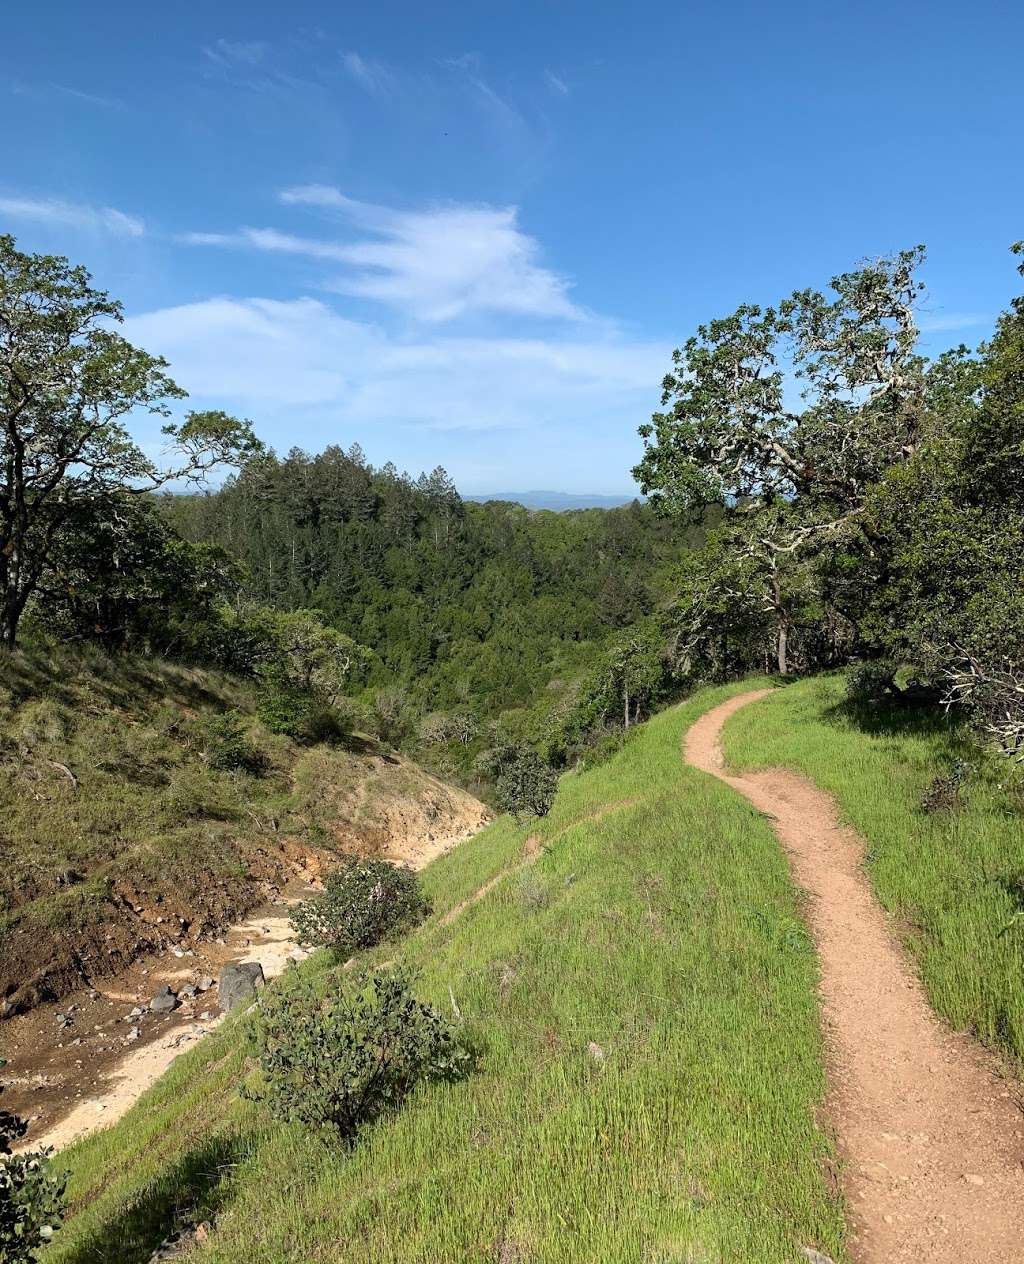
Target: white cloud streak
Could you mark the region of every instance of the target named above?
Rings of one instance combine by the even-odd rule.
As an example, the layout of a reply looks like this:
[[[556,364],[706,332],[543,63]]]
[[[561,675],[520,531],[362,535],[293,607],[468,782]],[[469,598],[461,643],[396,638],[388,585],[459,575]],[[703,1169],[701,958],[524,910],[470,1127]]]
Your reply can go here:
[[[342,66],[347,76],[370,95],[380,98],[389,98],[395,93],[398,81],[394,72],[382,63],[363,58],[358,52],[350,51],[342,54]]]
[[[266,51],[266,44],[260,41],[231,41],[221,38],[209,45],[203,46],[202,53],[207,60],[222,67],[235,66],[245,66],[254,67],[263,61]]]
[[[993,317],[987,314],[954,312],[946,313],[939,313],[930,314],[922,312],[918,321],[919,327],[923,333],[938,332],[946,332],[994,324]]]
[[[628,429],[650,412],[668,359],[666,347],[610,340],[590,341],[430,336],[413,340],[394,338],[377,325],[345,319],[324,302],[310,298],[291,300],[217,298],[131,317],[124,333],[133,341],[168,357],[176,380],[197,397],[304,429],[303,442],[326,442],[325,424],[371,427],[394,424],[445,430],[549,428],[567,424],[588,425],[610,419]]]
[[[538,243],[519,228],[516,208],[455,204],[405,212],[352,199],[330,186],[312,185],[283,190],[279,197],[284,204],[332,211],[365,236],[356,241],[326,241],[265,229],[244,228],[233,234],[189,233],[180,238],[187,244],[233,246],[300,255],[345,265],[345,270],[325,278],[324,287],[338,293],[375,301],[426,322],[444,322],[476,311],[575,320],[586,319],[589,314],[571,301],[568,281],[540,264]]]
[[[12,218],[89,230],[101,230],[115,235],[138,238],[145,234],[145,224],[141,219],[110,207],[97,207],[50,198],[0,197],[0,215],[7,215]]]

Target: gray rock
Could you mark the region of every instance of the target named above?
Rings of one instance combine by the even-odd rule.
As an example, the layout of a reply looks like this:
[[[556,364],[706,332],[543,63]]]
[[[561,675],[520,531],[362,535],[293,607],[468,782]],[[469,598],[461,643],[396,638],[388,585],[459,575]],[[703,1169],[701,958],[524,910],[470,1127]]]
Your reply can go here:
[[[257,991],[266,985],[262,967],[257,961],[227,964],[221,972],[218,986],[219,1000],[222,1011],[229,1012],[240,1006],[249,1004],[256,999]]]
[[[178,1003],[177,998],[169,986],[165,985],[156,992],[150,1002],[150,1009],[154,1012],[162,1012],[166,1013],[174,1010]]]
[[[197,981],[196,986],[198,992],[203,993],[209,990],[214,986],[215,980],[209,976],[203,976]]]
[[[192,1000],[196,997],[198,990],[195,984],[187,984],[180,989],[178,994],[179,998],[183,998],[188,1000]]]
[[[811,1247],[806,1246],[801,1249],[809,1264],[834,1264],[832,1258],[819,1251]]]

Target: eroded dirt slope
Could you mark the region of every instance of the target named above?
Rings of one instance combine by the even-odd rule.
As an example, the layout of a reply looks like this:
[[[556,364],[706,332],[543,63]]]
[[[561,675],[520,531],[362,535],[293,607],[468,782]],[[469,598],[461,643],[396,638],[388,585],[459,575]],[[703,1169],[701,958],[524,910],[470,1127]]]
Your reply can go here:
[[[265,731],[254,716],[252,691],[232,677],[143,660],[45,655],[4,655],[0,673],[0,1018],[11,1016],[112,978],[141,958],[174,947],[188,952],[272,901],[291,883],[314,880],[340,853],[385,854],[464,836],[487,819],[485,806],[368,739],[357,737],[342,745],[305,747]],[[225,760],[224,719],[240,728],[246,761],[240,767]]]

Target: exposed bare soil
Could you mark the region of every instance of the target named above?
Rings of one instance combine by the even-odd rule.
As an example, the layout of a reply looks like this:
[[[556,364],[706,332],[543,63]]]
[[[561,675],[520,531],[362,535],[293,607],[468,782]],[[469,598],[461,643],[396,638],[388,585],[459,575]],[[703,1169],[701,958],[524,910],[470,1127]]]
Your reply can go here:
[[[763,690],[737,696],[705,715],[690,729],[685,742],[686,761],[733,786],[769,818],[787,854],[795,879],[807,894],[806,916],[820,961],[820,997],[828,1067],[827,1111],[843,1161],[843,1185],[850,1209],[853,1257],[862,1264],[908,1261],[926,1264],[1017,1264],[1024,1259],[1024,1129],[1018,1084],[1001,1076],[998,1064],[970,1039],[947,1029],[929,1007],[924,992],[862,870],[864,844],[858,835],[841,824],[834,800],[805,779],[782,769],[734,776],[727,773],[719,741],[722,724],[733,712],[769,693]]]
[[[207,976],[216,980],[223,966],[232,961],[259,961],[269,979],[302,954],[291,941],[286,905],[316,884],[336,853],[378,855],[419,868],[477,831],[490,818],[486,808],[471,796],[431,778],[413,765],[394,760],[400,776],[423,796],[418,802],[400,804],[374,796],[373,802],[351,804],[338,794],[337,848],[306,853],[284,846],[278,884],[265,885],[263,907],[229,929],[208,928],[206,937],[181,934],[158,951],[145,953],[50,1002],[41,1003],[0,1023],[0,1051],[9,1063],[4,1069],[4,1105],[32,1121],[26,1144],[60,1147],[120,1118],[178,1055],[215,1026],[220,1016],[215,986],[165,1016],[149,1012],[148,1003],[160,986],[167,983],[176,991]]]

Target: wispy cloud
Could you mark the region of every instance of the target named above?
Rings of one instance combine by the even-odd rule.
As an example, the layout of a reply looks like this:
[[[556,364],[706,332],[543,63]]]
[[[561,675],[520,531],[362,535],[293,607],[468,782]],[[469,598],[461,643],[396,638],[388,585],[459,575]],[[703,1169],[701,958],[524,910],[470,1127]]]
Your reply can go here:
[[[268,417],[286,416],[296,425],[295,407],[308,410],[305,439],[323,440],[316,428],[328,417],[331,424],[399,424],[436,429],[538,428],[644,416],[654,403],[668,353],[665,346],[616,340],[477,338],[430,336],[410,340],[392,336],[376,324],[345,319],[324,302],[309,297],[292,300],[216,298],[136,316],[127,321],[126,336],[169,357],[175,378],[193,394]]]
[[[102,108],[121,110],[127,108],[125,102],[118,98],[101,95],[58,83],[51,83],[50,87],[57,92],[88,104]]]
[[[366,59],[353,50],[342,54],[342,66],[347,75],[356,83],[371,95],[381,98],[391,97],[396,90],[398,81],[395,73],[383,63]]]
[[[922,332],[948,332],[994,324],[993,316],[987,314],[977,313],[949,312],[950,313],[937,312],[932,314],[926,313],[921,314],[918,321],[919,326]]]
[[[0,197],[0,214],[8,215],[13,218],[83,229],[100,230],[127,237],[142,237],[145,232],[145,224],[141,219],[110,207],[98,207],[50,198]]]
[[[459,56],[445,59],[440,64],[454,72],[467,86],[483,109],[510,137],[523,141],[530,135],[530,128],[520,110],[492,86],[484,76],[481,59],[478,53],[470,52]]]
[[[223,67],[242,66],[257,67],[263,60],[266,53],[266,44],[261,41],[231,41],[221,38],[202,48],[203,55],[208,61]]]
[[[284,204],[330,210],[363,235],[359,240],[332,241],[293,235],[272,229],[244,228],[233,234],[189,233],[182,238],[187,244],[243,247],[310,257],[344,265],[344,271],[325,277],[323,286],[337,293],[373,300],[426,322],[443,322],[474,312],[493,312],[526,316],[580,320],[589,315],[569,298],[569,281],[539,263],[539,244],[519,227],[516,208],[454,203],[422,210],[405,211],[358,201],[327,185],[309,185],[284,190],[279,197]]]
[[[544,75],[545,81],[550,89],[556,94],[562,96],[570,96],[570,88],[564,79],[550,70],[546,70]]]

